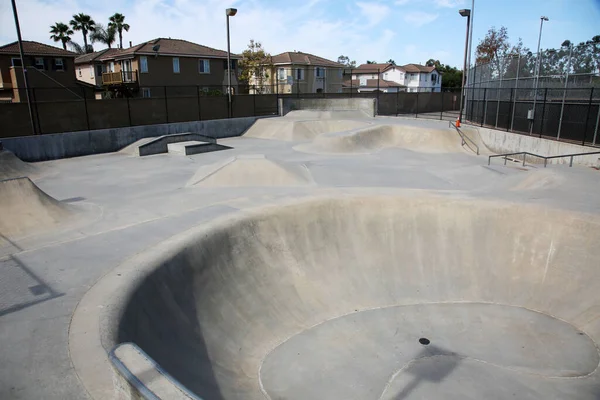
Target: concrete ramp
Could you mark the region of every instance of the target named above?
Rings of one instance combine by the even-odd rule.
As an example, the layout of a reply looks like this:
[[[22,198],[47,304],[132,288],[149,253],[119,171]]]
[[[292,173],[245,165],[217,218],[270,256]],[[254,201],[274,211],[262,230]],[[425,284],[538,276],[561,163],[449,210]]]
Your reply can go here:
[[[233,157],[225,161],[200,168],[188,182],[187,186],[218,187],[273,186],[301,186],[310,185],[313,183],[311,175],[306,166],[294,164],[288,165],[282,162],[270,160],[259,154]]]
[[[373,121],[374,117],[367,115],[362,112],[354,111],[336,111],[314,110],[297,110],[295,111],[291,111],[284,117],[289,119],[312,120],[358,120],[362,120],[364,119]]]
[[[280,116],[285,116],[290,112],[300,110],[314,111],[337,112],[341,111],[346,112],[353,112],[356,118],[362,118],[375,117],[377,114],[377,99],[371,98],[367,98],[347,97],[331,99],[321,98],[309,98],[281,97],[279,100],[279,108]]]
[[[87,362],[104,363],[107,350],[126,342],[135,343],[165,371],[200,398],[229,400],[290,399],[450,399],[454,400],[553,399],[596,400],[600,383],[598,342],[600,338],[600,268],[600,219],[596,216],[525,205],[410,193],[405,196],[351,196],[318,197],[261,209],[203,224],[139,255],[106,276],[80,304],[85,312],[103,311],[97,331],[102,332],[99,361],[88,356]],[[154,385],[147,360],[138,366],[132,358],[129,371],[140,371],[138,382]],[[89,341],[89,328],[81,326],[81,335]]]
[[[76,209],[53,198],[37,187],[28,177],[4,180],[0,180],[0,232],[11,237],[18,237],[39,232],[66,222],[77,213]]]
[[[398,147],[424,153],[437,153],[462,152],[460,137],[455,132],[449,129],[435,129],[423,127],[404,125],[375,125],[369,127],[342,132],[333,132],[318,136],[311,142],[293,147],[299,151],[317,154],[356,154],[376,152],[384,148]]]
[[[31,164],[24,162],[8,150],[2,150],[0,153],[0,180],[22,177],[29,177],[34,178],[40,174],[39,168]]]
[[[350,130],[359,128],[369,126],[369,122],[362,121],[340,120],[295,120],[292,118],[285,117],[283,118],[276,118],[260,119],[255,122],[243,136],[249,137],[287,141],[304,141],[311,140],[317,136],[324,133]]]

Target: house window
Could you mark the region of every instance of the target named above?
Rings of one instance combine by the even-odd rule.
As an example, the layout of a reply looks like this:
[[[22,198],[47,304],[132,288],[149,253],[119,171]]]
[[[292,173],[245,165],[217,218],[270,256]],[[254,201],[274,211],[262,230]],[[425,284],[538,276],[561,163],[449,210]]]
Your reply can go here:
[[[90,77],[94,77],[94,67],[92,66],[91,65],[89,69],[90,73]]]
[[[343,71],[342,69],[338,69],[338,76],[340,79],[343,78]]]
[[[96,76],[101,77],[103,72],[103,68],[102,65],[96,65]]]
[[[320,78],[324,77],[324,74],[325,70],[323,68],[317,67],[315,69],[315,77]]]
[[[12,57],[14,58],[11,58],[11,63],[13,67],[18,67],[22,66],[21,61],[21,59],[16,57]]]
[[[151,89],[149,88],[142,88],[142,97],[145,98],[150,98],[151,96]]]
[[[180,73],[180,69],[179,58],[175,57],[172,59],[173,65],[173,73]]]
[[[115,66],[114,62],[111,61],[108,65],[108,71],[111,72],[115,72],[114,70],[114,66]],[[147,61],[146,64],[146,71],[144,72],[147,72]],[[142,61],[142,69],[144,63]]]
[[[432,74],[431,77],[432,83],[435,83],[433,84],[437,83],[437,76],[436,74]]]
[[[281,80],[286,80],[286,72],[284,68],[278,68],[278,79]]]
[[[35,67],[39,70],[44,70],[45,68],[44,59],[41,57],[36,57],[35,60]]]
[[[65,68],[64,67],[63,59],[61,58],[55,58],[54,61],[55,65],[55,69],[58,71],[64,71]]]
[[[148,71],[148,61],[147,56],[141,56],[140,59],[140,72],[143,73],[147,73]],[[111,72],[114,72],[114,70],[115,69],[111,68]]]
[[[205,74],[209,74],[210,72],[210,61],[205,59],[200,59],[198,62],[198,69],[199,73]]]
[[[295,75],[297,80],[304,80],[304,69],[298,68],[296,69],[296,73]]]
[[[234,70],[236,69],[237,60],[233,60],[232,58],[231,63],[231,69]],[[227,68],[227,60],[223,60],[223,67],[225,71]]]

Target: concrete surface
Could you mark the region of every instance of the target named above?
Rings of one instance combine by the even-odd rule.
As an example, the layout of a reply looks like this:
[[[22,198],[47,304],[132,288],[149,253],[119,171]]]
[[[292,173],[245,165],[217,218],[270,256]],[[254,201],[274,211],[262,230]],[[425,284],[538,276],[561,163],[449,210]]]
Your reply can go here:
[[[216,139],[192,132],[173,134],[160,136],[140,145],[136,153],[140,156],[144,156],[164,153],[168,152],[168,145],[173,144],[192,141],[199,141],[216,144]]]
[[[282,97],[278,99],[279,105],[279,115],[284,116],[296,110],[317,111],[327,112],[331,111],[348,113],[352,112],[356,118],[375,117],[377,114],[377,99],[369,98],[339,98],[335,99]]]
[[[463,150],[420,152],[400,145],[347,154],[316,154],[297,151],[293,148],[313,142],[318,136],[300,141],[245,136],[220,140],[232,150],[184,157],[166,154],[137,158],[121,152],[37,163],[35,185],[61,204],[97,211],[80,224],[24,236],[0,235],[0,399],[114,398],[113,370],[107,356],[115,344],[131,340],[192,391],[206,399],[271,398],[389,398],[412,399],[457,398],[597,399],[600,392],[597,343],[600,329],[597,307],[600,172],[589,167],[497,165],[487,166],[487,158]],[[358,120],[363,123],[446,132],[460,144],[459,135],[440,122],[378,117]],[[311,179],[280,183],[272,179],[273,164],[286,170]],[[208,171],[216,171],[212,185],[194,184],[194,177],[208,178]],[[154,371],[141,369],[138,376],[150,385]],[[430,339],[430,345],[419,344],[420,337]]]
[[[245,132],[259,117],[245,117],[228,119],[184,122],[95,130],[10,138],[2,138],[4,148],[11,151],[23,161],[35,162],[111,152],[115,152],[141,139],[188,132],[192,132],[216,139],[238,136]]]

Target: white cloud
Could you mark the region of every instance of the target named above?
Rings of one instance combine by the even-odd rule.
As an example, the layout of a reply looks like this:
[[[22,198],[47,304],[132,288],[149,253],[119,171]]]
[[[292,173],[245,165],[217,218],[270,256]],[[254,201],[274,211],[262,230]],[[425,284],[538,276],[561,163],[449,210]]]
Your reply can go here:
[[[359,9],[363,17],[367,19],[367,25],[372,26],[377,24],[387,17],[389,15],[390,11],[389,7],[383,4],[371,2],[372,3],[361,2],[357,2],[356,5]]]
[[[430,23],[437,19],[439,15],[420,11],[413,11],[415,12],[410,12],[404,15],[404,21],[416,27],[419,27]]]
[[[434,0],[435,4],[439,7],[450,8],[452,8],[460,6],[464,4],[464,0]]]

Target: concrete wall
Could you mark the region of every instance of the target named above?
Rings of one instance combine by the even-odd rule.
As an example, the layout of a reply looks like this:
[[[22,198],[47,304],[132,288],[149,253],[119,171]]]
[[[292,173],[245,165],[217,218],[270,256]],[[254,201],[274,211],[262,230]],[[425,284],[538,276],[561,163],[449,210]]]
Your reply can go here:
[[[339,98],[335,99],[313,98],[296,98],[288,97],[279,99],[279,110],[281,117],[293,110],[321,110],[334,111],[341,110],[345,111],[352,110],[361,111],[373,117],[377,114],[377,100],[372,98]]]
[[[25,161],[33,162],[103,153],[114,152],[142,138],[159,136],[178,133],[195,132],[215,139],[238,136],[243,133],[256,121],[257,117],[248,117],[217,120],[197,121],[152,125],[64,133],[2,139],[3,146]]]
[[[497,130],[484,128],[479,128],[479,132],[482,140],[488,149],[495,153],[528,152],[545,156],[551,156],[576,153],[588,153],[596,151],[600,151],[600,149],[561,142]],[[573,162],[577,164],[596,166],[600,165],[600,153],[594,155],[575,157]],[[559,164],[567,164],[571,161],[568,157],[548,160],[548,163]],[[527,158],[527,162],[539,163],[544,161],[537,158]]]

